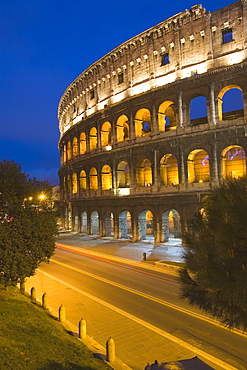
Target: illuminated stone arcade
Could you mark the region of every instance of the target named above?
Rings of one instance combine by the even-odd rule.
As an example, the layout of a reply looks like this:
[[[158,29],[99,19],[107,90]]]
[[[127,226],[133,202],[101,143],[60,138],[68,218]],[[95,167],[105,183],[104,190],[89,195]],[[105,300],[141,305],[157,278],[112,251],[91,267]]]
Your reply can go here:
[[[61,190],[61,209],[64,227],[83,234],[164,243],[174,238],[179,238],[193,212],[201,206],[201,199],[211,188],[228,178],[246,176],[247,124],[247,1],[239,1],[211,13],[198,4],[166,20],[125,42],[97,61],[78,76],[68,87],[61,98],[58,109],[60,136],[61,167],[59,171]]]

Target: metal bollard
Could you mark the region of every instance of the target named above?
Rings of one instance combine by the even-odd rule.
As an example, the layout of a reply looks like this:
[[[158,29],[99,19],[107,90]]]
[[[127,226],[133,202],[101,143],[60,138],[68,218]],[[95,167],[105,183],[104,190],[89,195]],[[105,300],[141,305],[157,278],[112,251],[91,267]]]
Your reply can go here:
[[[107,340],[106,345],[106,361],[113,362],[115,361],[115,344],[114,340],[111,337]]]
[[[146,261],[146,253],[143,253],[143,261]]]
[[[31,289],[31,301],[32,303],[36,303],[36,289],[37,288],[33,287]]]
[[[59,320],[60,322],[64,322],[66,321],[65,308],[62,304],[59,308]]]
[[[86,338],[86,323],[85,319],[82,318],[79,322],[79,338],[84,339]]]
[[[48,309],[47,298],[47,293],[45,292],[42,296],[42,305],[43,309]]]

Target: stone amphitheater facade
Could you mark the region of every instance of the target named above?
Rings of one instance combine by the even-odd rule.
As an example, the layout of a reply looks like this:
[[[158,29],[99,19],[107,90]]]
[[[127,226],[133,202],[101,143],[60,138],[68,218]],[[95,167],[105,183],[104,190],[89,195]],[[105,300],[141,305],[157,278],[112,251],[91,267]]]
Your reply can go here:
[[[247,127],[247,0],[242,0],[211,13],[200,4],[179,13],[123,43],[94,63],[78,76],[67,88],[61,98],[58,109],[60,135],[59,146],[61,157],[61,166],[59,171],[61,190],[61,210],[64,227],[87,235],[112,236],[116,238],[129,238],[134,241],[149,239],[158,243],[167,241],[171,238],[179,238],[193,212],[201,207],[201,198],[212,188],[228,177],[237,177],[246,175]],[[226,98],[231,102],[231,108],[226,107]]]

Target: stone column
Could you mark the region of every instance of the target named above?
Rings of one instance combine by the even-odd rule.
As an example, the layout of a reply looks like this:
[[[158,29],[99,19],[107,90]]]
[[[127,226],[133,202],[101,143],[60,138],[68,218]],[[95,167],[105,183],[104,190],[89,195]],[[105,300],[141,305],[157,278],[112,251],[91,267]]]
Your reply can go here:
[[[181,190],[185,188],[186,183],[185,166],[184,149],[183,145],[180,145],[180,164],[179,168],[180,168],[179,174],[180,188]]]
[[[243,96],[243,100],[244,112],[244,117],[246,117],[247,115],[247,93],[243,93],[242,96]]]
[[[154,102],[152,102],[152,133],[155,134],[159,133],[159,129],[158,125],[157,114],[156,107]]]
[[[210,162],[212,169],[211,167],[212,181],[213,185],[219,185],[219,175],[218,162],[217,147],[217,143],[215,138],[212,145],[212,157]]]
[[[130,112],[129,117],[129,130],[130,140],[133,140],[135,137],[135,132],[134,121],[132,112]]]
[[[213,81],[210,85],[210,98],[208,102],[207,100],[208,114],[208,122],[211,128],[215,127],[216,123],[217,123],[216,116],[215,100],[214,87],[214,83]]]
[[[178,94],[178,127],[181,128],[183,127],[183,106],[182,95],[182,91],[179,91]]]
[[[119,228],[119,217],[115,217],[115,214],[114,216],[114,239],[119,239],[120,235]]]

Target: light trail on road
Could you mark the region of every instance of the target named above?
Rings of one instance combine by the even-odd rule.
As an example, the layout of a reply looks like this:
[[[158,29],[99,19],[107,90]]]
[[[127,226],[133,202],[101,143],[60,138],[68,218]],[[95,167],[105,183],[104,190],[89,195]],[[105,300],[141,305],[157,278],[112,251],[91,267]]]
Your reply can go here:
[[[110,260],[104,257],[97,256],[95,255],[85,253],[87,252],[82,252],[68,248],[57,245],[56,247],[59,249],[66,250],[70,252],[92,258],[98,260],[106,262],[111,264],[114,265],[126,268],[127,269],[140,272],[144,274],[160,278],[161,279],[162,279],[173,282],[178,283],[178,280],[166,277],[153,273],[136,268],[132,267],[122,263],[121,264]]]

